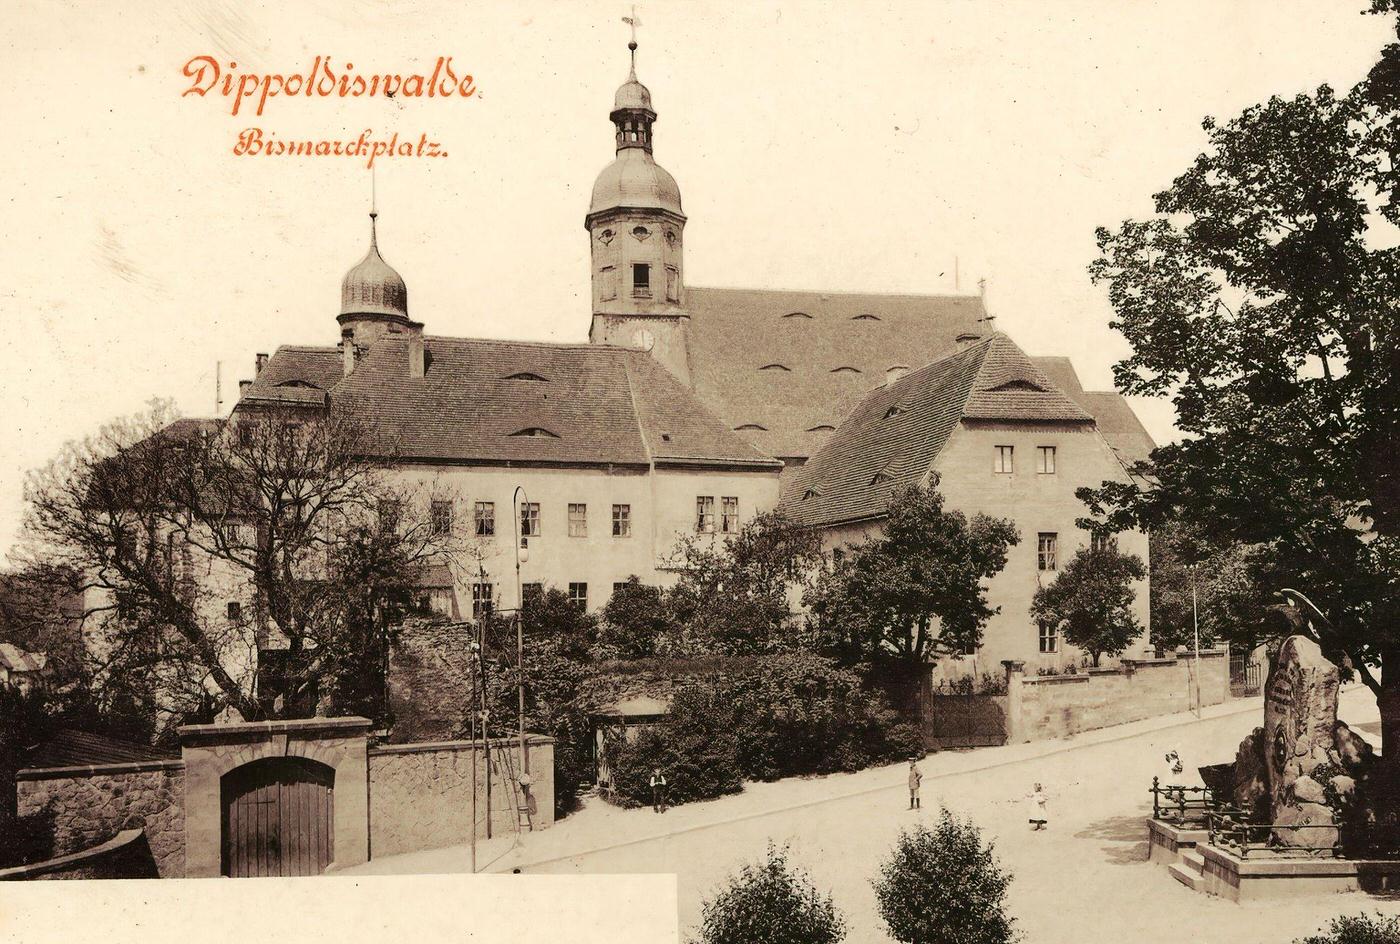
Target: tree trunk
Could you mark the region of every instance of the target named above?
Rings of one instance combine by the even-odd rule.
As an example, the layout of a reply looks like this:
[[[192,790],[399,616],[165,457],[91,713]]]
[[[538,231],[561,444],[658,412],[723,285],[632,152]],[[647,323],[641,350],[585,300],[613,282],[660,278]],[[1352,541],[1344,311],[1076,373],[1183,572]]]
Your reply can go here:
[[[1400,647],[1386,647],[1382,652],[1380,692],[1377,696],[1381,728],[1381,776],[1384,793],[1392,810],[1400,807],[1396,802],[1400,795]],[[1388,671],[1394,665],[1395,672]]]

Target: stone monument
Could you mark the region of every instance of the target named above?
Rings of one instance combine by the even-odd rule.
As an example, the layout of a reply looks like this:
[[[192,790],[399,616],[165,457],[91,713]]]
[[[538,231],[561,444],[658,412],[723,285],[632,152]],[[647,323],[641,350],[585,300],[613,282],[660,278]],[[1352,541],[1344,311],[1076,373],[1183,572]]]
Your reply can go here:
[[[1329,804],[1327,792],[1315,775],[1342,774],[1336,740],[1338,732],[1337,703],[1340,679],[1338,667],[1324,657],[1317,643],[1305,636],[1295,635],[1284,641],[1266,685],[1264,728],[1256,749],[1262,748],[1272,822],[1281,826],[1273,834],[1282,845],[1329,847],[1338,840],[1334,805]]]

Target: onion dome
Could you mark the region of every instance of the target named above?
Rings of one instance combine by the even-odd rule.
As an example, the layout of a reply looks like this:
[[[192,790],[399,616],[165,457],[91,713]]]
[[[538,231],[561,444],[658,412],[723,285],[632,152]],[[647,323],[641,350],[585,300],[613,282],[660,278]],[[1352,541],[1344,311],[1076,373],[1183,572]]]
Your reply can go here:
[[[371,244],[366,256],[346,273],[342,282],[341,317],[359,315],[386,316],[408,321],[407,287],[402,277],[380,255],[377,245],[376,221],[377,213],[371,211]]]
[[[651,92],[637,79],[635,68],[635,42],[628,45],[633,54],[633,64],[627,80],[617,90],[610,118],[616,127],[616,159],[598,175],[593,188],[589,214],[620,208],[665,210],[683,216],[679,188],[673,176],[654,161],[652,127],[658,116],[652,106]]]

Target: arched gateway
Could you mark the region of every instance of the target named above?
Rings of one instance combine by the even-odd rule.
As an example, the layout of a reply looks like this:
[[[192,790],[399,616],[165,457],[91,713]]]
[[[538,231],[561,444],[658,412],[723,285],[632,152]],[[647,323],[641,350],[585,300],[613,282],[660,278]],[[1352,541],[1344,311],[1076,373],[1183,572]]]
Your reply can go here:
[[[220,779],[222,818],[222,875],[240,877],[320,875],[334,859],[335,814],[334,809],[335,770],[327,765],[298,755],[262,758],[229,770]]]

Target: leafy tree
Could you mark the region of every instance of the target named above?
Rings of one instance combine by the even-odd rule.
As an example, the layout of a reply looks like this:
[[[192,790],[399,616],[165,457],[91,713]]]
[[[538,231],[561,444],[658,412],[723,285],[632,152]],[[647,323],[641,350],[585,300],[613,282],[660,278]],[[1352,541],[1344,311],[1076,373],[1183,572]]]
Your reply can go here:
[[[1006,944],[1016,939],[1012,918],[1005,913],[1004,897],[1012,877],[1000,869],[992,843],[983,844],[979,829],[969,821],[957,819],[945,808],[933,829],[923,824],[902,833],[890,858],[882,864],[880,878],[874,883],[880,914],[894,940],[915,944],[952,940],[962,944]]]
[[[770,841],[764,860],[756,864],[746,864],[704,905],[700,941],[704,944],[835,944],[845,938],[845,921],[833,905],[831,896],[822,894],[803,873],[788,866],[786,849],[775,847]]]
[[[1267,619],[1266,610],[1272,602],[1262,588],[1275,581],[1269,545],[1210,547],[1199,539],[1188,523],[1177,521],[1161,526],[1153,533],[1150,548],[1150,619],[1152,644],[1162,650],[1193,645],[1195,624],[1199,624],[1200,643],[1204,647],[1228,639],[1248,650],[1258,642],[1251,631],[1261,628]],[[1195,623],[1193,619],[1193,585],[1195,592]]]
[[[308,711],[319,687],[333,710],[360,710],[380,697],[385,624],[412,603],[412,592],[427,565],[452,563],[455,542],[431,526],[426,502],[384,474],[393,450],[369,427],[339,414],[242,413],[227,421],[174,421],[168,407],[158,404],[144,415],[111,423],[92,438],[70,445],[49,467],[31,474],[26,484],[27,511],[24,556],[28,573],[83,593],[83,627],[98,644],[90,650],[96,684],[132,677],[160,693],[161,707],[177,715],[198,710],[212,697],[251,719]],[[267,644],[283,650],[284,700],[258,698],[253,669]]]
[[[1036,590],[1029,613],[1038,622],[1057,627],[1069,643],[1089,653],[1096,668],[1105,653],[1116,656],[1142,635],[1143,627],[1133,611],[1136,594],[1133,583],[1146,577],[1146,568],[1137,556],[1123,553],[1111,545],[1096,549],[1081,548],[1052,582]]]
[[[763,512],[746,523],[731,537],[691,534],[683,536],[672,554],[671,566],[678,572],[678,582],[669,590],[670,607],[676,621],[686,628],[687,637],[680,648],[738,654],[772,651],[793,646],[792,632],[796,619],[792,607],[821,561],[820,537],[812,530],[800,526],[778,512]]]
[[[820,576],[806,600],[813,614],[814,645],[848,664],[896,660],[911,669],[938,661],[939,656],[967,650],[978,644],[984,624],[998,610],[987,603],[985,581],[1004,569],[1008,549],[1020,540],[1011,521],[978,514],[970,520],[959,512],[944,510],[942,496],[933,488],[909,487],[892,494],[883,534],[847,550],[843,557]]]
[[[603,611],[603,620],[599,636],[600,644],[625,659],[637,659],[655,656],[676,634],[676,625],[671,615],[668,597],[661,588],[641,583],[639,576],[634,575],[615,589]]]
[[[1400,917],[1383,915],[1378,912],[1374,917],[1363,914],[1333,918],[1326,932],[1296,940],[1296,944],[1400,944]]]
[[[1085,491],[1091,510],[1109,530],[1187,519],[1215,546],[1266,545],[1278,583],[1305,592],[1328,617],[1323,646],[1334,658],[1349,657],[1380,703],[1384,762],[1395,782],[1400,763],[1400,618],[1400,468],[1394,457],[1400,434],[1400,350],[1395,299],[1400,297],[1400,253],[1392,236],[1400,215],[1400,44],[1391,43],[1367,78],[1341,96],[1328,86],[1250,107],[1229,121],[1205,120],[1206,150],[1155,199],[1155,215],[1098,232],[1099,257],[1090,268],[1092,278],[1107,287],[1117,327],[1133,350],[1115,369],[1116,384],[1124,394],[1171,398],[1184,439],[1153,452],[1150,477]],[[1387,0],[1373,9],[1394,18],[1396,6]]]

